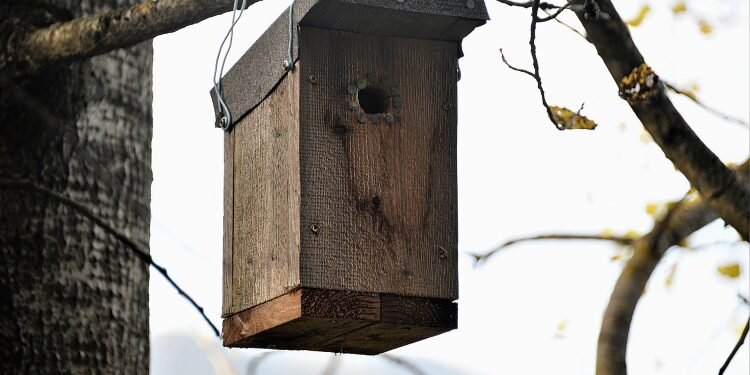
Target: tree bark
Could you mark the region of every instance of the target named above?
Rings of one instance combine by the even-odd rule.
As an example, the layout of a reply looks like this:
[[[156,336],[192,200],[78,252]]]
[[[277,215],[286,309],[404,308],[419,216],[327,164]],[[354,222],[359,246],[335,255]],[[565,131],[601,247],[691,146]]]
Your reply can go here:
[[[689,126],[667,96],[664,86],[654,79],[655,86],[640,85],[641,98],[628,99],[630,106],[645,128],[662,150],[665,155],[699,192],[705,201],[719,216],[736,229],[743,239],[747,240],[750,236],[750,191],[736,176],[700,139]],[[626,25],[622,20],[610,0],[595,0],[601,11],[601,17],[587,17],[583,10],[576,13],[586,31],[589,39],[594,46],[616,83],[621,84],[631,72],[645,64],[644,59],[632,39]]]
[[[138,374],[147,373],[149,364],[148,287],[148,267],[120,242],[68,207],[43,195],[19,189],[0,189],[0,325],[0,373],[88,373],[92,372]],[[26,180],[60,193],[83,204],[139,243],[148,245],[150,218],[152,102],[152,49],[150,41],[82,61],[40,70],[33,76],[18,76],[7,69],[0,70],[0,178]],[[6,40],[15,29],[54,21],[58,15],[79,17],[107,11],[123,5],[123,1],[109,0],[45,1],[45,9],[34,8],[22,1],[12,1],[0,6],[0,40]]]

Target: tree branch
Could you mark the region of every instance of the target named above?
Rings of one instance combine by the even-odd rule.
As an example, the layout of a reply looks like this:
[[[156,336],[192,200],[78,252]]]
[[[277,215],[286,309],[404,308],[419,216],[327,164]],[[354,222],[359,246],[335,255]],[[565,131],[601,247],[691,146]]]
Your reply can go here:
[[[683,198],[669,210],[666,216],[654,226],[653,230],[633,243],[634,253],[632,258],[628,261],[615,285],[605,312],[598,341],[596,375],[627,375],[627,370],[625,359],[630,327],[636,306],[653,271],[664,254],[670,247],[678,245],[684,238],[718,218],[717,214],[701,198],[693,199]],[[744,184],[750,183],[750,159],[739,166],[737,171]]]
[[[750,318],[749,318],[738,341],[735,345],[733,349],[730,353],[724,364],[722,366],[719,371],[719,375],[723,375],[726,370],[734,357],[744,343],[750,329]]]
[[[678,88],[670,83],[662,80],[666,86],[670,90],[678,94],[683,95],[708,112],[729,122],[737,124],[742,126],[749,127],[750,125],[747,121],[734,117],[728,115],[716,109],[709,106],[698,99],[695,94],[689,92]]]
[[[630,79],[635,79],[644,85],[634,85],[634,91],[621,90],[621,94],[627,94],[629,104],[646,129],[665,154],[683,174],[702,196],[706,203],[739,232],[742,238],[746,240],[750,237],[750,190],[742,184],[738,179],[700,139],[692,130],[668,98],[665,89],[654,74],[633,77],[633,73],[649,70],[633,41],[626,26],[621,19],[610,0],[598,0],[597,4],[602,14],[606,13],[609,17],[587,17],[585,11],[576,13],[588,36],[616,82],[622,86]]]
[[[211,17],[232,10],[234,2],[225,0],[144,0],[138,4],[100,14],[78,18],[70,21],[56,23],[49,26],[13,36],[5,50],[0,53],[0,67],[11,63],[32,72],[48,65],[82,59],[140,43],[162,34],[169,33]],[[248,6],[260,0],[247,0]]]
[[[558,234],[546,234],[519,238],[507,241],[484,254],[469,254],[474,258],[477,263],[484,262],[489,258],[507,247],[523,242],[543,240],[585,240],[608,241],[627,246],[632,244],[635,239],[621,236],[599,235]]]
[[[155,262],[149,253],[147,247],[140,245],[125,234],[115,228],[82,204],[59,193],[26,181],[4,179],[0,179],[0,188],[4,188],[13,189],[19,191],[29,191],[43,195],[72,209],[90,220],[125,245],[139,259],[153,267],[197,310],[216,335],[220,336],[219,332],[215,325],[211,322],[205,314],[204,309],[169,276],[166,269]]]

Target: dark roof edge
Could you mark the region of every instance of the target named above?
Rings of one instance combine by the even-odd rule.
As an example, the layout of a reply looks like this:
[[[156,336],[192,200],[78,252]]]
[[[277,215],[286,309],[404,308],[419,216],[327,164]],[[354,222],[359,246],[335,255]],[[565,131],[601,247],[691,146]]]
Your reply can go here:
[[[379,35],[409,37],[419,37],[425,39],[453,40],[459,42],[474,28],[484,24],[489,18],[483,0],[469,0],[465,1],[447,0],[405,0],[401,3],[395,0],[295,0],[293,12],[293,25],[308,25]],[[280,82],[287,72],[283,65],[283,61],[288,58],[289,28],[289,8],[287,8],[235,64],[225,75],[222,83],[225,102],[231,111],[234,125],[266,98]],[[345,18],[331,16],[336,7],[358,9],[363,8],[381,13],[380,17],[386,19],[395,14],[412,13],[435,19],[432,24],[445,24],[445,18],[452,18],[457,21],[435,35],[420,29],[401,30],[397,28],[373,26],[355,17]],[[298,58],[298,27],[292,27],[292,60],[296,62]],[[213,87],[210,93],[216,117],[220,116]],[[469,1],[473,2],[474,8],[467,7]],[[349,11],[340,14],[355,14]],[[455,23],[460,21],[461,25],[457,27]]]

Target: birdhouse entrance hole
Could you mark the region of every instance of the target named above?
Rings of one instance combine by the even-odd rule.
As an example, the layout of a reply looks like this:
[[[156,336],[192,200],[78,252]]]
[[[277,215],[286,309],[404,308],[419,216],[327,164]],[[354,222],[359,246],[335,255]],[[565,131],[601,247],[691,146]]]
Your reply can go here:
[[[368,86],[358,92],[358,100],[360,106],[365,113],[370,114],[386,113],[388,111],[390,99],[387,92],[383,89],[375,86]]]

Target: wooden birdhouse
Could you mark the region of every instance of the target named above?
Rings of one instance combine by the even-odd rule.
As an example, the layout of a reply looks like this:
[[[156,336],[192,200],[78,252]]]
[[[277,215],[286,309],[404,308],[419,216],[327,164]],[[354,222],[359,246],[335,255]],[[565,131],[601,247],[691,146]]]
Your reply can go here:
[[[482,0],[296,0],[291,13],[286,10],[231,69],[223,80],[223,96],[234,120],[225,136],[223,335],[224,346],[377,354],[457,328],[458,287],[457,256],[456,94],[462,39],[489,18]],[[285,69],[284,60],[293,61],[292,69]]]

